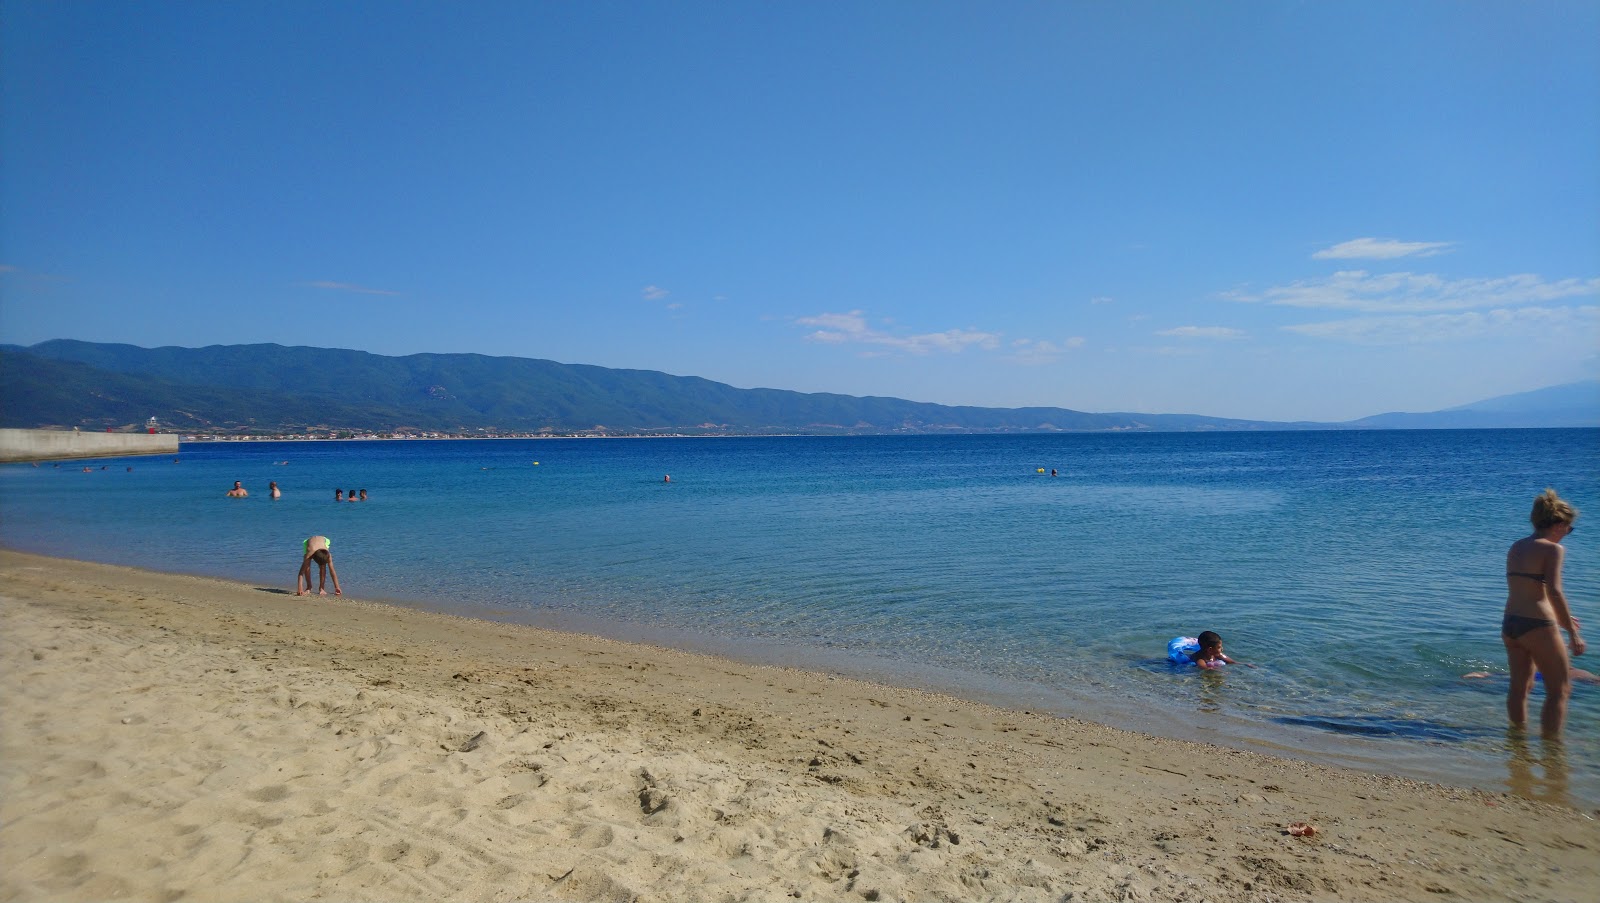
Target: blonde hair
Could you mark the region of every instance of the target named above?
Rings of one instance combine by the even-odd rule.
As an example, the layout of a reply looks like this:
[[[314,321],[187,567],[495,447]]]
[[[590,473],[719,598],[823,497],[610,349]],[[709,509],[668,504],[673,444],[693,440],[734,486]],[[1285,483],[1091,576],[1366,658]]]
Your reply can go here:
[[[1531,522],[1536,529],[1544,529],[1559,524],[1573,524],[1579,512],[1569,503],[1559,497],[1555,490],[1548,488],[1535,498],[1530,517]]]

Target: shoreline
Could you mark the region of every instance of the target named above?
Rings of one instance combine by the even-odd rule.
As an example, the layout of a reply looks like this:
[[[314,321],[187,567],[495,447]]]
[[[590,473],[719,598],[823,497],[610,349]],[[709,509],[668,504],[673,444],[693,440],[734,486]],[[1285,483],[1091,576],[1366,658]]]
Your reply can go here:
[[[0,899],[410,899],[445,895],[476,899],[1059,899],[1070,893],[1093,899],[1586,899],[1600,880],[1600,825],[1592,813],[1506,794],[1467,790],[1133,732],[829,675],[382,604],[0,550],[5,627]],[[1290,836],[1289,824],[1315,824],[1316,837]]]
[[[1091,693],[1003,678],[977,671],[925,665],[888,664],[848,651],[831,651],[700,633],[678,626],[648,625],[570,611],[441,602],[426,596],[389,593],[362,596],[365,602],[418,613],[589,638],[708,657],[750,667],[772,667],[957,699],[1003,711],[1083,722],[1140,735],[1266,755],[1313,765],[1424,782],[1459,790],[1512,793],[1535,799],[1559,798],[1565,806],[1600,814],[1592,772],[1580,767],[1574,780],[1567,768],[1561,781],[1531,780],[1508,753],[1491,754],[1423,744],[1371,746],[1370,737],[1318,731],[1301,738],[1245,718],[1210,713],[1204,718],[1193,717],[1186,709],[1155,709],[1148,700],[1107,699]],[[151,570],[140,565],[67,558],[0,545],[0,551],[185,578],[215,580],[237,586],[255,580],[275,583],[275,575],[240,576],[221,572]],[[1499,708],[1498,696],[1489,703]]]
[[[1216,715],[1186,720],[1182,710],[1156,710],[1148,700],[1108,700],[1095,694],[994,676],[978,671],[926,665],[888,665],[851,651],[836,651],[721,636],[713,637],[681,627],[650,626],[572,613],[481,605],[441,605],[421,597],[383,596],[370,601],[414,611],[529,628],[710,657],[752,667],[772,667],[960,700],[1006,712],[1087,723],[1139,735],[1260,754],[1314,765],[1418,781],[1462,790],[1509,791],[1538,799],[1543,794],[1519,788],[1500,763],[1486,773],[1483,759],[1462,754],[1460,750],[1420,746],[1399,756],[1391,745],[1380,752],[1363,746],[1366,736],[1321,732],[1302,739],[1241,717]],[[1587,794],[1587,784],[1565,799],[1569,807],[1600,813],[1600,798]]]

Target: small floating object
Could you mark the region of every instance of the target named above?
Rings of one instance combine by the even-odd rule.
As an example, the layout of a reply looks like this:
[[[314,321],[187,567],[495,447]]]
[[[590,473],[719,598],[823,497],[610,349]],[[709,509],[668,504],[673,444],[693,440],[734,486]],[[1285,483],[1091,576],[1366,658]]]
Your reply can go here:
[[[1036,472],[1041,474],[1045,472],[1045,469],[1041,467],[1042,468],[1038,468]]]
[[[535,466],[537,466],[541,463],[537,461],[535,461],[531,463]]]

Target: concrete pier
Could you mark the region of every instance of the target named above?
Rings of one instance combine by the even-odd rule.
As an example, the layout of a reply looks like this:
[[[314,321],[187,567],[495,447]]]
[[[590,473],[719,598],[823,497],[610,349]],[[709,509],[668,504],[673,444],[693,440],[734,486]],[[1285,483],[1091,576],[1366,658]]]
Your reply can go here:
[[[60,430],[0,429],[0,462],[15,462],[169,454],[177,454],[179,446],[177,434],[98,433]]]

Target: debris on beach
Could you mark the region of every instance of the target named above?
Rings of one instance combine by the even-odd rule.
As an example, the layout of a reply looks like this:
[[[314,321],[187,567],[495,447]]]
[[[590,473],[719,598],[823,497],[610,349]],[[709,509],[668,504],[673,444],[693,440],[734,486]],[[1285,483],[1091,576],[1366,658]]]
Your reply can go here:
[[[1318,829],[1314,826],[1310,824],[1301,822],[1290,824],[1287,829],[1287,833],[1292,836],[1303,837],[1313,837],[1318,833]]]

